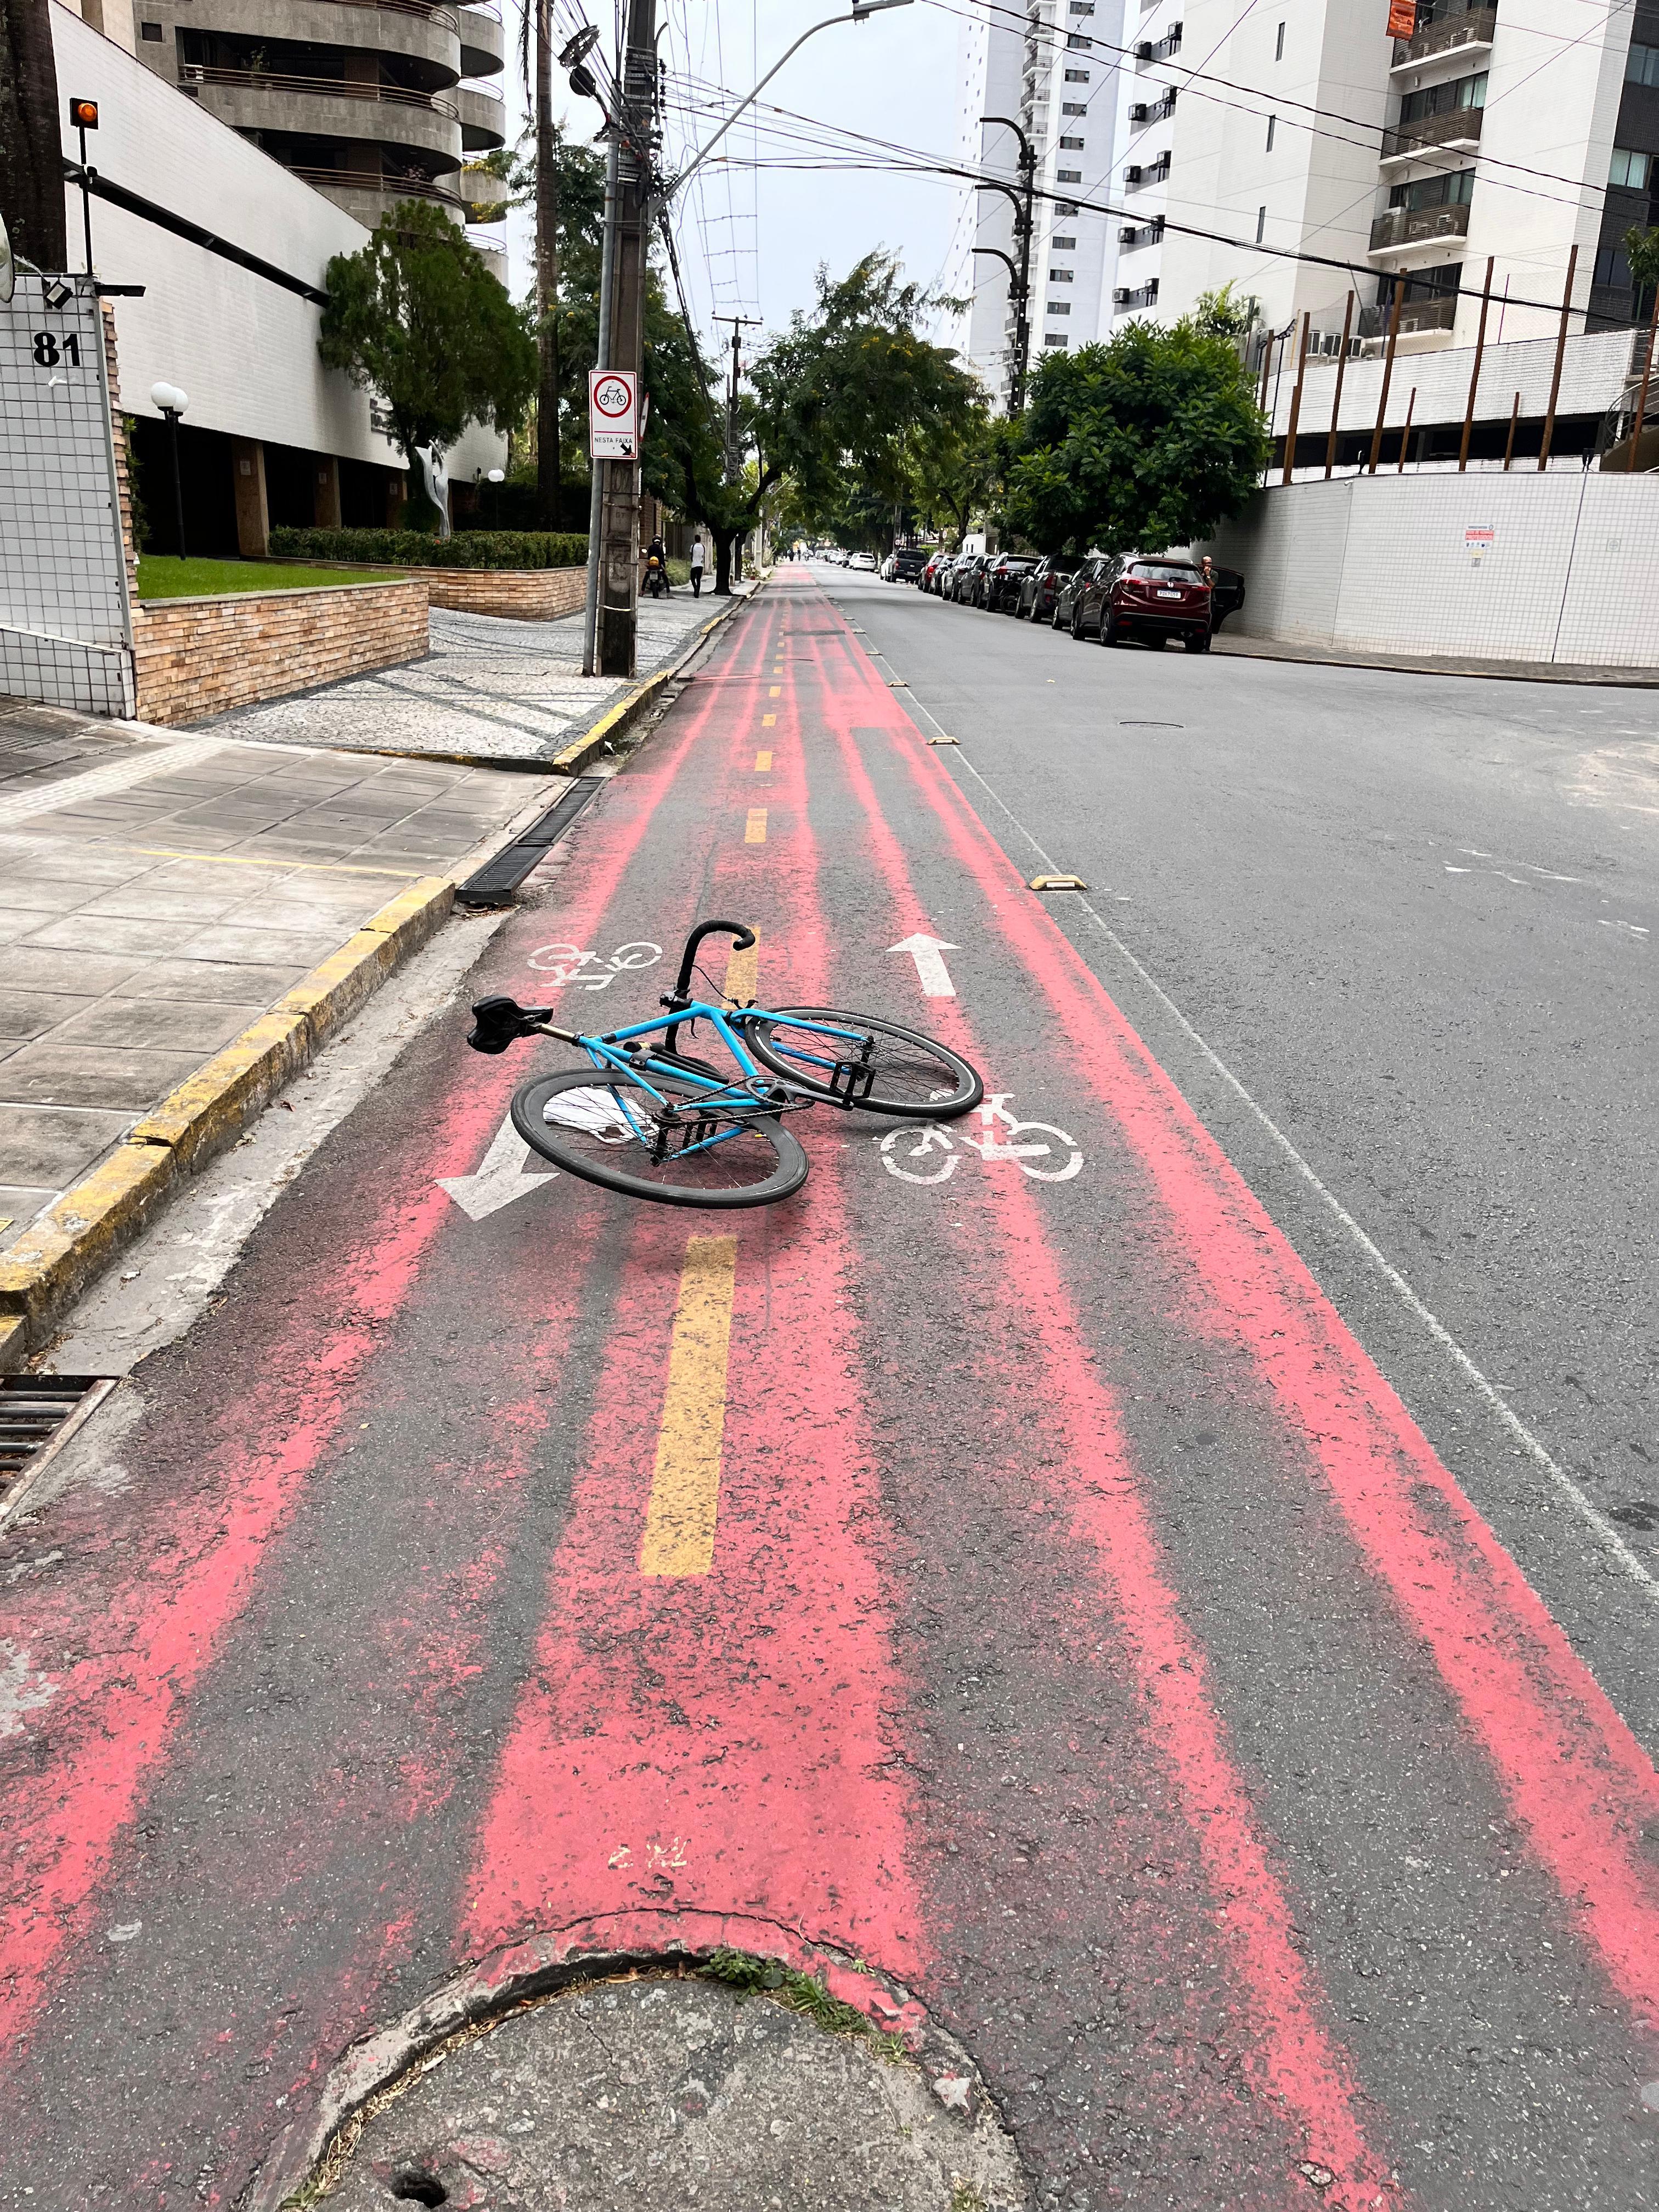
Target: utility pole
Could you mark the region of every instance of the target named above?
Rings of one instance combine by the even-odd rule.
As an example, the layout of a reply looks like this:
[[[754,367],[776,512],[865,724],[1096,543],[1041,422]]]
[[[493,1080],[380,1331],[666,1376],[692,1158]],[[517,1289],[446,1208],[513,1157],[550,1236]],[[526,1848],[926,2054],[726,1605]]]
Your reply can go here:
[[[61,113],[47,0],[0,0],[0,210],[9,228],[14,252],[44,270],[59,272],[67,268],[68,254],[61,143]]]
[[[717,323],[730,323],[732,327],[731,373],[728,386],[725,475],[727,485],[736,485],[740,473],[742,459],[738,428],[738,387],[739,376],[741,331],[744,327],[759,327],[758,320],[737,315],[711,317]],[[726,566],[722,569],[717,553],[716,590],[720,591],[721,574],[734,575],[740,572],[740,562],[732,560],[732,548],[740,541],[731,539],[725,545]]]
[[[559,185],[558,143],[552,107],[551,0],[536,0],[535,40],[536,204],[536,251],[538,357],[537,418],[538,507],[544,528],[560,528],[562,461],[558,410],[560,369],[557,331]]]
[[[1000,190],[1012,201],[1015,211],[1015,239],[1020,250],[1018,271],[1008,257],[994,249],[975,249],[994,253],[1010,265],[1010,299],[1015,319],[1015,336],[1009,386],[1008,411],[1011,417],[1023,412],[1029,368],[1030,348],[1030,283],[1034,223],[1036,155],[1026,133],[1015,119],[1000,116],[984,116],[981,121],[1012,130],[1019,142],[1018,164],[1022,182],[1019,189],[989,179],[982,179],[981,188]]]
[[[621,114],[613,120],[617,155],[617,185],[606,228],[612,268],[605,366],[640,375],[642,363],[647,228],[658,86],[655,0],[629,0],[621,76]],[[595,462],[602,475],[597,652],[599,674],[631,678],[635,669],[640,465],[638,459]]]
[[[738,434],[738,390],[740,364],[740,338],[743,327],[760,327],[759,319],[715,315],[710,319],[718,323],[729,323],[732,327],[731,373],[728,385],[726,472],[727,483],[736,483],[741,463]]]

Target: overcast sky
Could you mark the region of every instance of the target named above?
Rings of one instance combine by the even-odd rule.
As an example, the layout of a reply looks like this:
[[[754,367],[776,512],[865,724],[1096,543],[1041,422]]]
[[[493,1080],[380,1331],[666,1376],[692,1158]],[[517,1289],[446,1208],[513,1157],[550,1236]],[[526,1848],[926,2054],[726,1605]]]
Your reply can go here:
[[[821,261],[839,275],[874,246],[896,249],[908,276],[931,287],[940,280],[957,205],[957,187],[945,179],[755,164],[833,160],[834,155],[777,143],[763,115],[757,127],[746,117],[675,206],[681,263],[695,315],[707,332],[713,313],[758,315],[773,328],[811,299],[814,271]],[[763,99],[799,115],[946,157],[954,151],[959,0],[915,0],[916,4],[818,33],[784,69]],[[718,114],[693,119],[677,111],[687,76],[741,98],[806,25],[837,13],[837,0],[659,0],[670,80],[669,157],[718,128]],[[520,294],[529,281],[531,227],[521,215],[512,222],[513,290]],[[557,22],[584,11],[611,41],[614,19],[610,0],[556,0]],[[570,99],[558,74],[555,78],[573,135],[590,137],[599,118],[592,104]],[[514,63],[505,90],[521,123],[524,100]],[[510,18],[518,0],[506,0],[513,56],[518,35]]]

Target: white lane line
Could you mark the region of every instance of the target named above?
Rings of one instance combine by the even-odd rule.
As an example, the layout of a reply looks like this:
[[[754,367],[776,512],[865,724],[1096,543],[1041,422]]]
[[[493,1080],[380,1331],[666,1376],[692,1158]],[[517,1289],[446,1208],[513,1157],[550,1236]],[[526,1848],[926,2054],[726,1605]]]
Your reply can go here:
[[[153,778],[188,769],[225,747],[225,739],[200,738],[163,746],[112,762],[97,769],[0,797],[0,823],[9,823],[104,797]]]
[[[1522,1450],[1581,1518],[1601,1549],[1654,1602],[1659,1605],[1659,1581],[1592,1499],[1553,1458],[1365,1231],[1085,896],[1075,895],[1103,936],[1266,1132],[1298,1175],[1331,1212],[1412,1314],[1453,1362]],[[958,751],[962,763],[1042,861],[1052,869],[1057,865],[964,753]],[[925,714],[928,711],[911,693],[913,702]]]

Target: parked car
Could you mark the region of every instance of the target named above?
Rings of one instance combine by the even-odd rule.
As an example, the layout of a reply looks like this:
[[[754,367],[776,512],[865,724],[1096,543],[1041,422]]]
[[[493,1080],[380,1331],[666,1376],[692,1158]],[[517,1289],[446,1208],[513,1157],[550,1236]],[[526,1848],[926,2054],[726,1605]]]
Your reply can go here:
[[[1241,572],[1217,567],[1212,569],[1212,633],[1219,630],[1225,618],[1241,609],[1246,599],[1245,579]]]
[[[953,572],[948,596],[959,605],[979,605],[981,580],[994,556],[984,552],[968,556]]]
[[[893,581],[896,576],[896,556],[890,553],[883,559],[878,572],[880,580]]]
[[[988,611],[1012,615],[1018,612],[1020,588],[1026,575],[1041,565],[1037,557],[1005,553],[997,556],[985,572],[981,587],[981,602]]]
[[[1085,596],[1091,584],[1097,583],[1113,566],[1109,556],[1090,556],[1081,562],[1056,594],[1051,623],[1057,629],[1068,629],[1075,640],[1085,635],[1082,618]]]
[[[892,556],[896,580],[903,582],[914,582],[918,580],[930,557],[926,548],[905,548],[897,550]]]
[[[1056,599],[1073,573],[1060,556],[1053,556],[1036,563],[1021,580],[1015,611],[1017,617],[1047,623],[1053,622]]]
[[[852,570],[874,573],[877,568],[877,562],[874,554],[860,550],[852,555],[848,565]]]
[[[1212,590],[1200,568],[1189,560],[1127,555],[1099,564],[1079,594],[1073,613],[1074,635],[1092,631],[1109,647],[1132,640],[1161,647],[1178,637],[1188,652],[1208,652],[1212,631]]]

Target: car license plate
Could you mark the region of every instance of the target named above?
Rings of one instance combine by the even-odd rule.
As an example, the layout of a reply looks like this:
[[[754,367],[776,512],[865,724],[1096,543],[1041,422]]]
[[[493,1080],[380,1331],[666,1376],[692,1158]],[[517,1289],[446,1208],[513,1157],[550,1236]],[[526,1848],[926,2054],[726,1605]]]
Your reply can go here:
[[[1178,599],[1181,595],[1178,589],[1159,587],[1156,594],[1158,598],[1165,599]]]

